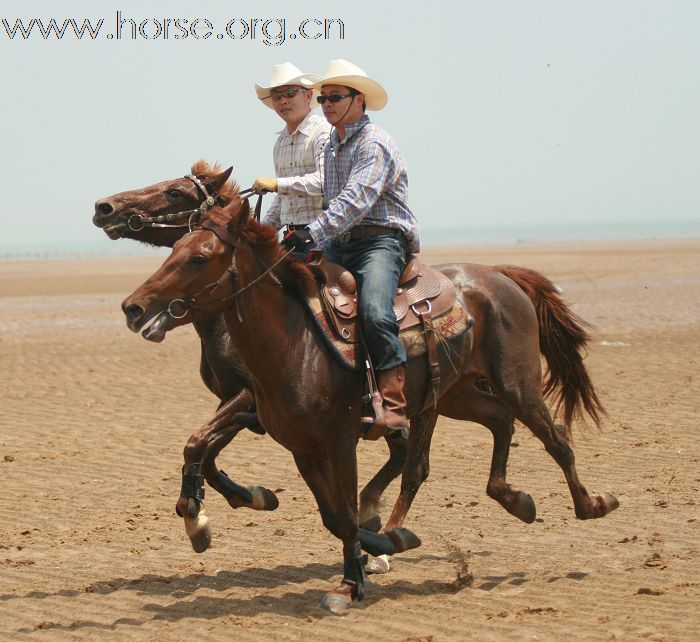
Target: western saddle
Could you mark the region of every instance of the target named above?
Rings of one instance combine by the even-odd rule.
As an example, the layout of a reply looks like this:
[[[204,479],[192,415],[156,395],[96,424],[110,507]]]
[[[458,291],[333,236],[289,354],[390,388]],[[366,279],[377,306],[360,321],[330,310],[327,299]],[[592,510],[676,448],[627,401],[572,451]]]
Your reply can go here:
[[[455,305],[456,298],[454,285],[447,276],[428,266],[413,255],[409,260],[400,279],[394,302],[394,312],[401,331],[420,326],[424,333],[430,370],[431,385],[426,394],[426,402],[431,394],[433,403],[437,402],[440,384],[440,372],[437,348],[437,339],[432,320],[451,311]],[[358,293],[354,276],[346,268],[326,260],[319,254],[309,265],[321,280],[321,299],[329,321],[337,336],[346,342],[354,344],[360,341],[358,322]],[[371,402],[376,412],[377,392],[373,372],[368,372],[368,395],[364,401]],[[363,423],[371,423],[372,417],[363,417]]]

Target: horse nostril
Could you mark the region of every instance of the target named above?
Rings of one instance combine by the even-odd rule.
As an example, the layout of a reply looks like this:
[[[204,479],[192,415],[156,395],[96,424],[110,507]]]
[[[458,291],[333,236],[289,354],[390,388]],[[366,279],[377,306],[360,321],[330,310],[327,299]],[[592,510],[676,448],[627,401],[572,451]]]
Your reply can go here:
[[[129,304],[124,307],[123,310],[129,321],[136,321],[142,317],[145,311],[142,307],[136,304]]]
[[[112,204],[107,201],[98,201],[95,205],[95,209],[96,213],[100,213],[104,215],[108,215],[113,213],[114,211]]]

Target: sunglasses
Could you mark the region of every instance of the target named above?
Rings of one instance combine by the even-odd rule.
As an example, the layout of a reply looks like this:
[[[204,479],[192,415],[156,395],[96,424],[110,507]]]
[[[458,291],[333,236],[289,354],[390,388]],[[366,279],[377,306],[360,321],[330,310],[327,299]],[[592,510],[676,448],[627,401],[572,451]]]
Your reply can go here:
[[[308,91],[304,88],[300,87],[298,88],[290,88],[285,90],[279,91],[271,92],[271,99],[274,101],[278,101],[284,98],[292,99],[297,93]]]
[[[321,95],[316,98],[317,102],[322,105],[327,101],[329,101],[332,103],[336,103],[343,99],[348,97],[352,97],[358,94],[358,92],[353,91],[345,95],[335,94],[325,95]]]

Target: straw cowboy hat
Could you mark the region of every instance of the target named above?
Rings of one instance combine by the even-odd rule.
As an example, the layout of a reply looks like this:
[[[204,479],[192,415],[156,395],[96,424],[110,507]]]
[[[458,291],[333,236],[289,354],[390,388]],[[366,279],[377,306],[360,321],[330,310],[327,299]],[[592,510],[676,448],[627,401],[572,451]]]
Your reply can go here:
[[[269,86],[255,84],[255,88],[258,98],[269,108],[274,109],[271,98],[271,89],[288,85],[297,85],[312,89],[319,76],[315,74],[305,74],[293,64],[287,62],[273,66],[272,77]],[[319,93],[315,91],[311,101],[315,101],[315,96]]]
[[[388,100],[388,94],[379,83],[368,77],[365,71],[345,59],[334,59],[327,64],[323,77],[315,83],[314,88],[320,90],[323,85],[341,85],[355,89],[364,95],[367,109],[375,111],[381,110],[386,104]]]

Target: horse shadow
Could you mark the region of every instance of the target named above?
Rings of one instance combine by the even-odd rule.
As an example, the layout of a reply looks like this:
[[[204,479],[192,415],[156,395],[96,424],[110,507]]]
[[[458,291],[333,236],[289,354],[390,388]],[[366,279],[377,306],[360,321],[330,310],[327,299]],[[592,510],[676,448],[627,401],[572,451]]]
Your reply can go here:
[[[42,628],[70,631],[83,629],[112,630],[125,626],[141,626],[151,621],[177,622],[186,619],[211,620],[222,618],[245,619],[262,614],[276,614],[292,620],[323,619],[331,614],[317,607],[328,588],[309,588],[302,592],[286,592],[280,595],[259,594],[248,597],[197,595],[192,599],[196,591],[204,589],[223,594],[234,589],[273,589],[292,584],[297,585],[312,579],[326,581],[340,577],[343,568],[338,564],[326,564],[313,562],[302,566],[280,565],[270,568],[253,567],[235,571],[222,571],[215,574],[163,575],[147,574],[131,579],[119,577],[93,583],[80,590],[62,589],[52,593],[33,591],[22,594],[0,594],[0,602],[16,599],[45,599],[53,597],[72,598],[91,593],[107,595],[126,590],[148,597],[174,598],[176,602],[165,605],[147,601],[141,607],[144,618],[122,617],[108,623],[86,620],[78,620],[67,624],[43,623]],[[466,588],[488,591],[507,585],[520,586],[528,581],[527,573],[518,570],[499,576],[477,576],[468,584],[452,581],[432,579],[416,582],[400,579],[400,569],[395,571],[396,580],[378,587],[369,584],[365,600],[353,605],[353,611],[361,611],[371,606],[408,597],[454,594]],[[426,560],[449,562],[449,556],[425,554],[401,559],[401,564],[414,565]],[[561,579],[583,580],[587,573],[573,572],[562,576],[554,575],[546,580],[551,583]],[[19,633],[30,629],[19,629]]]

